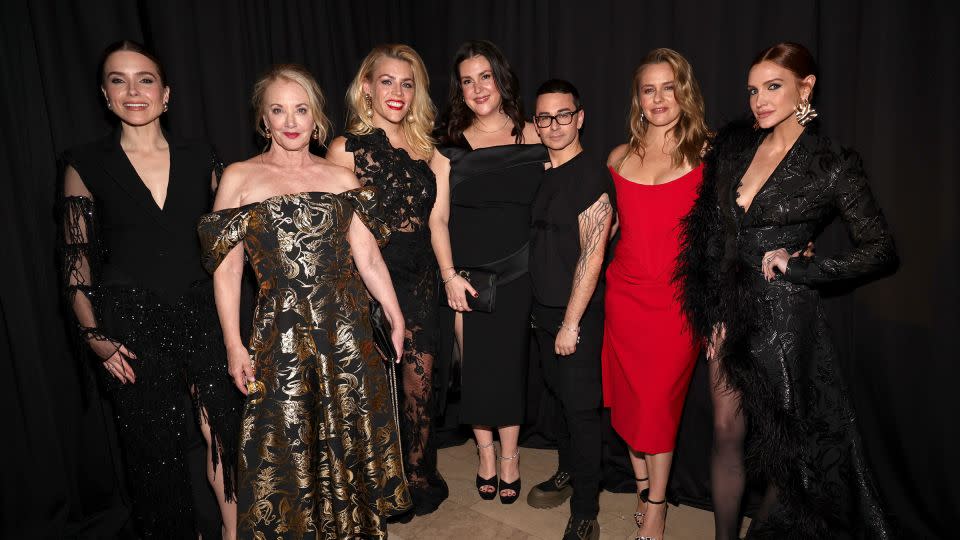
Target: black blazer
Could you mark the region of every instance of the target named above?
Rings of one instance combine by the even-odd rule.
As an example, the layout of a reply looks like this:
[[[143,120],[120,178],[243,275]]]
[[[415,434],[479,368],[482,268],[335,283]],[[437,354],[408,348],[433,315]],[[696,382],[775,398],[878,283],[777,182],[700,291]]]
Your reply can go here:
[[[63,154],[64,162],[74,167],[95,200],[97,228],[104,251],[102,283],[93,285],[145,289],[156,293],[171,304],[195,282],[209,277],[201,266],[196,226],[200,216],[209,211],[212,204],[211,182],[216,160],[210,145],[204,142],[189,142],[166,136],[170,150],[170,166],[168,190],[163,210],[158,206],[120,146],[120,129],[98,141],[74,147]]]

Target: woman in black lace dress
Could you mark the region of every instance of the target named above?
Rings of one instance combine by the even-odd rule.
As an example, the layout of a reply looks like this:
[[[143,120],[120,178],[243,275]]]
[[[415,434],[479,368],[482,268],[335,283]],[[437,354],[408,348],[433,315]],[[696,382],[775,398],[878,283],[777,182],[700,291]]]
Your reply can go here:
[[[837,361],[837,352],[825,322],[818,287],[840,281],[872,276],[895,269],[898,259],[884,215],[872,195],[859,156],[816,133],[811,99],[816,78],[813,56],[801,45],[782,43],[762,51],[752,65],[747,82],[754,122],[734,123],[719,132],[707,157],[705,178],[698,199],[685,224],[684,247],[677,263],[684,307],[696,331],[707,340],[716,417],[712,468],[717,538],[737,538],[740,499],[744,482],[742,446],[747,435],[746,468],[770,481],[770,490],[748,536],[752,538],[887,538],[891,536],[867,463]],[[807,242],[837,215],[844,221],[855,247],[833,257],[800,254]]]
[[[159,61],[139,44],[123,41],[106,48],[101,69],[102,90],[108,107],[121,121],[116,131],[104,139],[70,149],[65,153],[64,198],[63,277],[67,301],[80,337],[103,367],[104,383],[112,399],[137,535],[148,538],[197,538],[191,491],[191,480],[187,461],[192,440],[191,390],[208,448],[207,475],[216,492],[222,516],[224,538],[235,537],[236,506],[234,501],[239,412],[243,396],[230,385],[210,280],[201,266],[195,223],[209,209],[219,168],[208,143],[180,141],[161,130],[159,118],[167,108],[169,93]],[[198,524],[204,537],[219,536],[216,524]]]
[[[437,344],[436,266],[431,244],[429,218],[436,196],[436,180],[428,164],[434,153],[434,143],[430,136],[436,110],[429,96],[428,74],[419,55],[407,45],[381,45],[372,50],[362,63],[346,95],[348,109],[347,134],[333,140],[326,158],[353,171],[363,185],[373,185],[380,189],[382,203],[392,235],[382,252],[390,273],[406,320],[406,334],[400,370],[404,395],[400,425],[407,478],[415,516],[432,513],[448,496],[447,486],[437,468],[436,448],[431,437],[431,424],[435,408],[433,375]]]

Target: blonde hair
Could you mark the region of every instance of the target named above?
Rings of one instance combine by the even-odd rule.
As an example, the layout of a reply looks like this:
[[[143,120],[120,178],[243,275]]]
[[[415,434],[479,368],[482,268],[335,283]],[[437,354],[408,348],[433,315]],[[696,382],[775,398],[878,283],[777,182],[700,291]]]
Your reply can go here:
[[[674,74],[675,82],[674,96],[681,109],[679,120],[671,131],[677,145],[671,154],[673,167],[679,167],[685,162],[695,166],[700,164],[703,150],[709,136],[705,120],[705,108],[701,91],[690,64],[681,54],[669,48],[658,48],[647,54],[634,73],[632,85],[629,125],[630,138],[628,151],[622,156],[616,168],[620,168],[630,154],[635,154],[643,160],[645,153],[644,140],[649,124],[643,117],[640,82],[643,70],[650,65],[665,63],[670,66]]]
[[[372,79],[376,62],[382,58],[391,58],[405,61],[410,65],[414,75],[415,89],[414,98],[409,108],[402,126],[407,141],[415,150],[429,159],[433,154],[436,142],[431,135],[437,111],[429,95],[429,76],[422,60],[415,50],[405,44],[388,44],[377,46],[367,55],[347,90],[345,98],[347,109],[346,130],[355,135],[364,135],[373,132],[376,127],[366,113],[365,94],[363,90],[363,82],[373,83]]]
[[[317,81],[304,66],[297,64],[279,64],[272,67],[255,82],[251,102],[254,113],[254,121],[256,132],[263,137],[268,138],[262,119],[265,105],[264,101],[266,90],[275,82],[283,80],[293,82],[300,85],[306,91],[311,114],[319,132],[319,143],[323,145],[332,128],[331,123],[324,111],[325,103],[325,97]]]

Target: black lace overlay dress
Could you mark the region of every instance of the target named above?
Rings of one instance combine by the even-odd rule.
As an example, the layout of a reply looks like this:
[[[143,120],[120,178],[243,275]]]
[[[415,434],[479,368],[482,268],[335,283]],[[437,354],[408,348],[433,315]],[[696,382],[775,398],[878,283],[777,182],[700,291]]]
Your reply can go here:
[[[436,179],[427,161],[414,159],[403,149],[393,148],[384,131],[377,129],[366,135],[346,134],[345,150],[354,155],[354,171],[363,186],[373,185],[379,188],[385,219],[391,231],[390,241],[382,250],[404,316],[407,333],[400,367],[403,392],[400,428],[407,475],[415,513],[419,515],[433,512],[448,495],[447,487],[437,469],[437,450],[432,436],[431,424],[436,406],[433,384],[434,360],[437,348],[437,283],[436,260],[432,250],[428,219],[436,198]]]
[[[118,132],[102,140],[68,150],[62,159],[77,171],[92,197],[65,197],[60,204],[63,222],[60,245],[66,309],[76,326],[82,350],[89,351],[84,342],[91,338],[107,341],[117,350],[122,344],[137,357],[127,359],[136,376],[135,383],[121,384],[99,365],[95,367],[112,399],[128,488],[133,502],[133,520],[139,536],[155,538],[196,538],[196,531],[186,455],[195,414],[205,410],[217,450],[213,454],[214,465],[223,468],[226,496],[234,499],[240,410],[243,396],[229,379],[211,281],[201,265],[196,222],[212,205],[211,176],[221,169],[208,144],[169,140],[170,170],[166,201],[160,208],[120,147]],[[72,308],[75,301],[90,301],[97,326],[81,325]],[[98,364],[104,359],[90,358]]]
[[[899,260],[884,215],[872,195],[859,156],[832,143],[808,127],[756,195],[747,211],[736,203],[738,186],[766,133],[740,121],[721,130],[707,158],[705,178],[694,208],[685,220],[684,245],[678,260],[682,304],[699,336],[709,336],[714,324],[723,323],[727,333],[720,352],[722,370],[729,384],[740,393],[748,430],[745,460],[748,472],[771,482],[778,495],[766,518],[752,528],[750,538],[891,538],[891,533],[865,457],[855,418],[838,365],[838,354],[825,319],[818,287],[843,280],[860,279],[894,270]],[[791,258],[786,273],[767,283],[760,270],[763,253],[783,247],[790,253],[803,249],[819,230],[839,214],[856,246],[838,255]]]

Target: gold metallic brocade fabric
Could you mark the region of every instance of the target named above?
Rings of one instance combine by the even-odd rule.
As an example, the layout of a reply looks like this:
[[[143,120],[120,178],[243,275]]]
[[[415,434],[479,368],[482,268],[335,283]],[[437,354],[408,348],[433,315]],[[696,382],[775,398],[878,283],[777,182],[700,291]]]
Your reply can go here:
[[[309,192],[271,197],[261,202],[204,215],[198,227],[204,252],[204,264],[211,273],[234,246],[242,241],[260,286],[249,348],[261,388],[248,396],[241,425],[238,501],[239,531],[242,538],[267,539],[308,539],[386,538],[386,517],[402,512],[411,505],[404,479],[392,395],[384,363],[374,349],[369,321],[369,296],[355,268],[346,235],[354,213],[361,218],[382,246],[389,231],[380,217],[375,187],[364,187],[341,193]]]

